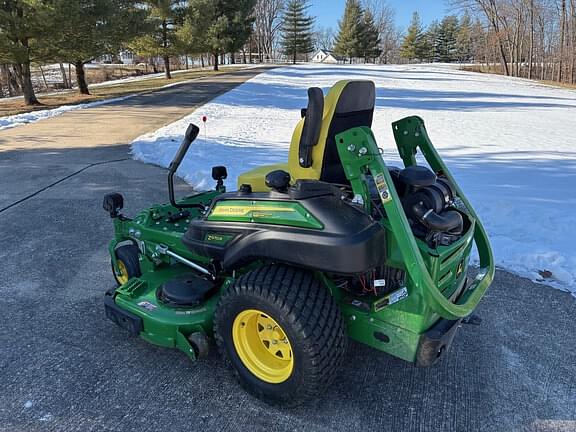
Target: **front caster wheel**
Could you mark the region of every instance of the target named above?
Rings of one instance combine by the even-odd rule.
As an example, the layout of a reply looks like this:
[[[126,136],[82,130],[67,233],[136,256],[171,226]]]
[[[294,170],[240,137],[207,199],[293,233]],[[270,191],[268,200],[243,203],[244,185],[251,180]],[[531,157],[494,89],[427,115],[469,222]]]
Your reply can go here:
[[[319,394],[332,382],[341,363],[345,351],[346,339],[343,321],[338,307],[329,292],[311,272],[282,265],[271,265],[259,268],[242,276],[222,294],[216,310],[214,325],[216,341],[220,351],[242,386],[251,393],[271,404],[297,405]]]
[[[119,271],[116,273],[112,264],[112,270],[116,281],[118,285],[122,285],[127,282],[131,277],[139,277],[141,273],[138,255],[140,251],[136,245],[125,245],[118,247],[115,251],[116,261],[116,265]]]

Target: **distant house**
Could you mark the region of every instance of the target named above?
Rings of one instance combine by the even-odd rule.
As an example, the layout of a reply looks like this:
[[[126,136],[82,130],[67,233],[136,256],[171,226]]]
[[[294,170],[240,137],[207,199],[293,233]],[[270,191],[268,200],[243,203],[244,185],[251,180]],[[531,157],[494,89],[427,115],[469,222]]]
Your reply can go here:
[[[322,63],[335,64],[340,62],[340,59],[331,52],[333,51],[327,50],[319,49],[312,57],[311,61],[315,63]]]
[[[120,57],[120,61],[124,64],[134,64],[135,62],[135,56],[133,52],[131,51],[125,50],[120,52],[119,57]]]
[[[116,64],[135,64],[135,56],[133,52],[126,50],[121,51],[116,55],[106,54],[96,59],[93,63]]]

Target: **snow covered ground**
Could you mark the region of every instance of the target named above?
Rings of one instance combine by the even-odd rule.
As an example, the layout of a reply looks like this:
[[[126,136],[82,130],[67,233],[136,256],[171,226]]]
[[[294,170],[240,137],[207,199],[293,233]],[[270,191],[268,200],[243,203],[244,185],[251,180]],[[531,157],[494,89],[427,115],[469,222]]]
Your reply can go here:
[[[530,81],[499,76],[464,72],[448,66],[411,65],[399,66],[344,66],[308,65],[275,69],[259,75],[242,85],[210,102],[181,120],[139,138],[132,143],[134,158],[167,167],[189,122],[200,124],[202,115],[208,116],[206,127],[192,147],[179,172],[190,183],[200,188],[211,187],[210,166],[222,164],[228,167],[228,185],[234,188],[238,174],[253,167],[285,160],[293,128],[299,118],[299,108],[306,106],[306,88],[319,85],[325,91],[339,79],[371,79],[377,86],[377,107],[372,128],[389,164],[398,164],[390,122],[409,115],[418,115],[425,119],[431,139],[473,203],[489,232],[498,266],[540,282],[546,277],[546,283],[576,293],[576,138],[574,132],[576,121],[576,91],[545,86]]]

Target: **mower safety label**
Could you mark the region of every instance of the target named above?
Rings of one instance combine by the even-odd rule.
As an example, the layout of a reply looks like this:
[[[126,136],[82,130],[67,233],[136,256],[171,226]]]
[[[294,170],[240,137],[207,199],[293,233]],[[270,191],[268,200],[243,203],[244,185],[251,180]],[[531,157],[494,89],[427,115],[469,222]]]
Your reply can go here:
[[[404,299],[408,297],[408,292],[406,287],[404,287],[390,294],[389,299],[389,304],[393,304]]]
[[[388,306],[398,302],[408,297],[408,291],[406,287],[402,287],[383,298],[374,302],[374,310],[377,312]]]
[[[391,196],[390,196],[387,184],[383,173],[378,173],[374,178],[375,184],[383,203],[385,203],[391,200]]]
[[[149,311],[154,311],[157,307],[157,306],[147,301],[142,301],[138,303],[137,304],[137,305]]]

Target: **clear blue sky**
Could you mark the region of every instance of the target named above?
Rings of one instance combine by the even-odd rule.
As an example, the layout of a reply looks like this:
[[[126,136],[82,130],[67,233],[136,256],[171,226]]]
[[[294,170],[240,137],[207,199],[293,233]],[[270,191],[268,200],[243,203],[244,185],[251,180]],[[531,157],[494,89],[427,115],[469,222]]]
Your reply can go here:
[[[390,7],[395,10],[396,24],[405,29],[409,23],[413,12],[418,11],[424,25],[428,25],[432,20],[440,18],[449,13],[450,9],[445,0],[388,0],[387,2]],[[310,0],[310,14],[317,17],[316,22],[318,26],[325,27],[333,27],[336,32],[339,22],[344,10],[345,0]]]

